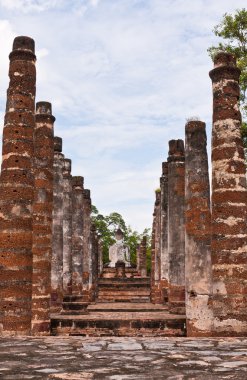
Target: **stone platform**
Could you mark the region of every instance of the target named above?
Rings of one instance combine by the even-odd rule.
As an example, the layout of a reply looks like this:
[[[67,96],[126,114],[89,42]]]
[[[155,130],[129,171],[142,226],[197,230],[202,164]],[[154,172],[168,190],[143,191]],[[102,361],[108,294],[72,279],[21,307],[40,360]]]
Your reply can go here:
[[[184,315],[169,314],[167,307],[164,305],[155,305],[150,302],[150,278],[135,277],[136,270],[132,268],[127,268],[128,277],[123,278],[113,277],[116,276],[116,269],[106,268],[102,276],[98,282],[98,296],[96,302],[88,305],[84,303],[80,296],[68,296],[64,298],[63,308],[63,312],[59,314],[53,314],[51,317],[51,335],[76,335],[93,337],[112,336],[121,337],[140,336],[144,337],[163,336],[186,336],[186,320]]]
[[[185,336],[185,316],[169,314],[165,305],[154,305],[150,303],[126,303],[100,303],[88,306],[87,314],[75,315],[52,315],[52,326],[51,333],[54,335],[76,335],[97,337],[106,336]]]
[[[93,338],[71,337],[46,337],[38,338],[24,337],[22,338],[0,338],[0,379],[5,380],[57,380],[167,380],[217,380],[221,379],[242,380],[247,379],[247,338],[241,338],[206,338],[202,339],[176,338]]]

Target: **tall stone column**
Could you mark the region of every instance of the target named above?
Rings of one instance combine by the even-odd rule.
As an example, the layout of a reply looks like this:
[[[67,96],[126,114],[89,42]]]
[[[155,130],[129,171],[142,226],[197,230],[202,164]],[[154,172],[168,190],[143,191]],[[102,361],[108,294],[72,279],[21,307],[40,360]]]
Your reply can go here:
[[[212,324],[213,320],[212,309],[210,306],[212,293],[211,238],[210,188],[209,183],[207,148],[206,150],[207,141],[205,123],[198,121],[191,121],[186,124],[185,131],[186,135],[185,152],[185,252],[186,305],[187,336],[208,336],[212,335]]]
[[[64,187],[63,194],[63,285],[64,293],[68,295],[71,294],[72,288],[72,187],[71,164],[71,159],[64,159],[63,174],[63,189]]]
[[[147,277],[147,239],[145,235],[142,239],[140,246],[140,273],[141,277]]]
[[[80,176],[72,177],[72,293],[75,295],[82,295],[83,283],[82,278],[82,274],[84,265],[83,258],[83,243],[84,239],[83,232],[84,219],[83,210],[83,193],[84,191],[83,186],[84,182],[84,178]]]
[[[103,246],[101,238],[99,238],[98,247],[98,270],[99,276],[100,276],[103,270]]]
[[[83,205],[83,215],[84,219],[83,230],[83,283],[83,293],[85,301],[90,301],[91,295],[90,291],[92,284],[92,252],[91,229],[91,203],[90,190],[85,189],[83,194],[84,198]]]
[[[183,140],[171,140],[169,143],[168,170],[168,241],[169,263],[169,292],[168,296],[169,300],[169,309],[171,313],[184,313],[185,295],[185,243],[184,220],[184,199],[185,185],[184,180],[185,173],[184,160],[184,144]]]
[[[213,120],[212,143],[212,237],[213,291],[214,324],[215,334],[224,336],[233,335],[247,335],[247,328],[246,287],[247,269],[247,196],[243,143],[240,135],[241,117],[238,105],[239,99],[239,79],[240,71],[236,66],[236,59],[228,53],[221,52],[214,58],[214,69],[210,71],[213,88]]]
[[[53,168],[54,168],[53,191],[53,235],[52,254],[51,277],[51,306],[52,312],[58,312],[62,309],[63,295],[63,283],[62,279],[63,267],[63,174],[64,156],[62,153],[62,139],[59,137],[54,137],[54,163]]]
[[[91,237],[92,251],[91,270],[91,275],[90,294],[90,300],[93,301],[95,300],[97,293],[97,288],[98,270],[99,247],[99,243],[96,231],[96,227],[93,223],[91,226]]]
[[[32,270],[32,217],[33,189],[34,183],[32,167],[33,153],[33,136],[35,124],[35,96],[36,88],[35,47],[34,40],[28,37],[15,37],[13,44],[13,49],[9,56],[10,61],[9,72],[10,83],[7,92],[7,99],[3,133],[0,200],[0,269],[1,273],[0,296],[0,329],[5,333],[30,334],[31,324]]]
[[[141,269],[141,257],[140,244],[138,244],[136,250],[136,267],[138,274],[139,275],[140,275]]]
[[[54,145],[53,126],[55,119],[52,115],[52,108],[50,103],[46,102],[38,102],[36,105],[36,123],[34,133],[34,160],[33,164],[34,180],[33,226],[33,241],[32,245],[33,257],[32,296],[32,335],[50,334],[50,305],[51,283],[51,268],[52,246],[52,222],[53,200],[53,169]]]
[[[151,298],[153,303],[161,303],[160,278],[160,274],[161,275],[160,271],[161,267],[160,256],[160,232],[161,223],[160,225],[161,217],[161,203],[160,205],[161,197],[161,193],[158,189],[155,194],[156,198],[154,210],[154,219],[153,223],[152,242],[152,264],[151,287]]]
[[[160,241],[161,249],[161,283],[162,299],[165,303],[168,299],[168,291],[169,275],[168,271],[169,267],[168,241],[168,163],[163,161],[162,166],[162,175],[160,179],[161,199],[161,231],[160,235],[161,239]]]

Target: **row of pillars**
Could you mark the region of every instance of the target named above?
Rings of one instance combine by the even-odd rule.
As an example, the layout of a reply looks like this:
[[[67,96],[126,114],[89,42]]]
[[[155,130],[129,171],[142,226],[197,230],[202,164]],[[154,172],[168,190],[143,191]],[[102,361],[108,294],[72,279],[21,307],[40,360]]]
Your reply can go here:
[[[210,191],[205,123],[196,120],[187,122],[185,129],[185,143],[181,140],[170,140],[167,162],[162,163],[162,176],[160,180],[160,190],[156,191],[156,198],[154,210],[152,241],[152,257],[151,288],[152,301],[156,303],[168,302],[170,313],[186,313],[188,336],[206,336],[219,335],[226,336],[247,334],[247,288],[246,284],[247,274],[247,201],[246,170],[243,145],[240,132],[241,116],[238,106],[239,96],[239,79],[240,71],[236,66],[236,59],[229,54],[221,52],[215,57],[213,70],[209,73],[213,87],[212,167],[212,176],[211,197]]]
[[[51,104],[47,102],[40,102],[35,105],[36,79],[36,61],[34,41],[28,37],[16,37],[10,57],[9,76],[10,80],[7,92],[7,99],[3,133],[2,161],[0,181],[0,330],[5,334],[50,334],[50,312],[60,312],[64,295],[74,294],[86,301],[94,299],[98,269],[98,256],[99,242],[90,219],[91,205],[90,191],[83,188],[83,177],[71,177],[71,161],[62,155],[62,139],[54,136],[54,124],[55,118],[52,114]]]

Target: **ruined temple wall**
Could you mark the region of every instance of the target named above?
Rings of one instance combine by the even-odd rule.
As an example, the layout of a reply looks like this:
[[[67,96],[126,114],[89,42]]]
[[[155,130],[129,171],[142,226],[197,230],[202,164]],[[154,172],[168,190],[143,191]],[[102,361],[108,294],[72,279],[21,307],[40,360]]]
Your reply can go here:
[[[35,100],[36,86],[35,49],[34,42],[30,37],[16,37],[13,43],[13,49],[9,56],[10,61],[9,70],[9,86],[7,92],[6,112],[4,122],[3,136],[0,193],[0,263],[1,273],[0,296],[0,329],[6,334],[30,334],[32,309],[32,209],[34,193],[33,159],[34,149],[33,137],[35,125]]]

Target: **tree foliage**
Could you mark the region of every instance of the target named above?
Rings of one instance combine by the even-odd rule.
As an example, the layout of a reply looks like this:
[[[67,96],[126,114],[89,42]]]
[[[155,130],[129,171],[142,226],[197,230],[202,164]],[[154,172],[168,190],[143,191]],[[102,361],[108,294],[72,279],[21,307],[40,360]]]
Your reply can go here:
[[[236,10],[235,14],[233,15],[225,13],[220,24],[216,25],[213,31],[215,35],[223,39],[225,42],[219,42],[218,46],[211,46],[208,50],[210,56],[213,59],[216,53],[220,51],[226,51],[232,54],[236,57],[237,61],[237,66],[241,69],[240,82],[240,106],[243,118],[242,129],[242,136],[244,143],[245,151],[247,148],[247,10],[244,8]]]
[[[115,235],[115,231],[119,228],[121,229],[124,235],[124,242],[130,249],[130,256],[132,264],[136,264],[136,253],[138,245],[141,243],[143,236],[147,236],[147,247],[149,252],[151,244],[150,229],[144,229],[143,233],[141,234],[134,230],[129,226],[127,226],[123,218],[119,213],[115,212],[109,214],[105,216],[99,213],[98,209],[94,206],[92,206],[92,210],[91,217],[94,224],[97,232],[100,237],[102,242],[103,252],[103,264],[109,262],[109,247],[116,242]]]

